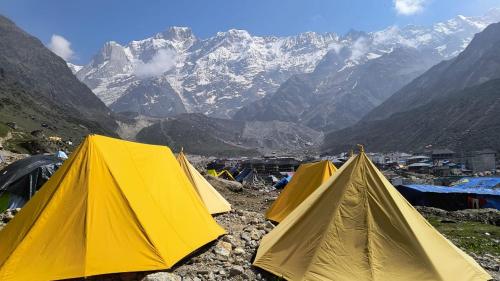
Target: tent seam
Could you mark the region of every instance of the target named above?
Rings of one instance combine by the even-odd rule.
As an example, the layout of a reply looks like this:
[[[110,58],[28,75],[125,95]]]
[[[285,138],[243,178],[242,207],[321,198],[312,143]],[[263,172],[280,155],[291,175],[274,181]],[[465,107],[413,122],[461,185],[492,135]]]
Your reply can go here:
[[[171,230],[176,233],[180,241],[186,246],[191,246],[193,245],[187,242],[187,241],[183,239],[183,236],[178,233],[177,233],[176,228],[172,226],[168,220],[164,220],[170,227],[171,225]],[[137,174],[144,186],[146,186],[145,182],[134,161],[131,162],[133,163],[134,167],[137,172]],[[122,145],[124,146],[124,150],[128,153],[131,159],[133,159],[132,154],[126,145]],[[161,208],[162,207],[158,205],[156,200],[155,199],[151,197],[151,202],[156,205],[160,210]],[[205,209],[206,209],[202,200],[199,198],[200,202]],[[130,203],[126,197],[126,199],[128,204],[130,205]],[[185,173],[179,169],[179,172]],[[152,244],[155,248],[156,250],[156,245]],[[174,160],[178,163],[176,159]],[[162,212],[162,217],[164,217]],[[142,223],[140,223],[141,225],[142,227]],[[199,194],[198,197],[200,197]]]
[[[326,231],[324,231],[319,243],[317,244],[320,245],[325,241],[329,227],[328,226],[331,226],[333,221],[335,217],[333,214],[329,220],[328,220]],[[319,246],[314,253],[313,258],[312,256],[311,261],[307,266],[303,274],[302,273],[302,277],[303,279],[305,275],[309,270],[313,263],[312,261],[313,261],[317,258],[318,254]],[[342,194],[342,196],[339,202],[342,202],[344,197],[346,193],[345,191],[349,188],[352,187],[352,184],[346,188]],[[355,165],[359,164],[357,162],[353,164]],[[326,183],[329,181],[325,181],[322,185]],[[338,211],[338,209],[340,205],[336,207]],[[354,169],[352,169],[351,173],[351,175],[353,170],[354,172]],[[328,190],[332,188],[329,188],[325,190]],[[337,212],[332,212],[335,213]]]
[[[119,184],[115,176],[108,165],[105,159],[105,157],[102,157],[104,163],[106,168],[114,182],[120,195],[125,202],[128,209],[133,215],[135,220],[138,224],[142,233],[144,234],[147,240],[152,247],[154,251],[158,257],[162,262],[162,263],[166,265],[166,263],[163,257],[157,248],[150,236],[147,232],[134,209],[132,207],[130,203],[130,202],[121,189]],[[128,153],[128,149],[126,149],[127,151]],[[169,266],[168,264],[167,267]]]
[[[368,262],[370,269],[370,274],[372,278],[372,280],[375,280],[375,275],[374,275],[372,251],[371,247],[372,243],[371,232],[372,234],[371,219],[371,213],[369,207],[368,198],[369,194],[367,186],[363,188],[364,198],[364,206],[367,211],[366,221],[367,227],[367,242]],[[362,172],[363,182],[367,183],[366,182],[366,167],[361,167],[364,171]]]
[[[400,208],[395,208],[395,211],[403,218],[402,220],[404,224],[410,231],[414,239],[419,242],[418,245],[419,245],[419,249],[424,255],[429,265],[433,270],[436,275],[440,277],[440,280],[444,280],[443,279],[441,275],[437,270],[435,266],[432,262],[428,255],[423,249],[421,241],[419,236],[417,235],[416,234],[414,230],[411,226],[406,219],[406,216],[402,213]],[[369,162],[368,161],[371,170],[374,170],[376,174],[381,173]],[[396,201],[389,191],[387,192],[390,197],[394,202]],[[385,189],[385,185],[383,185],[384,187]]]

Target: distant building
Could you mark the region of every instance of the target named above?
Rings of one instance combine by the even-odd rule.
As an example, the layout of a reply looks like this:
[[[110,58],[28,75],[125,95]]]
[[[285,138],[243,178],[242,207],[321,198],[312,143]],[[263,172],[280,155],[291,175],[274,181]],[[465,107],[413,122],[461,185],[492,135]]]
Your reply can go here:
[[[432,167],[432,165],[427,163],[415,163],[408,165],[408,171],[418,173],[429,173]]]
[[[449,177],[451,174],[451,169],[449,166],[445,165],[441,166],[433,167],[433,175],[439,177]]]
[[[489,171],[496,171],[496,151],[489,149],[484,149],[486,150],[475,151],[467,153],[465,157],[465,164],[467,169],[471,170],[475,173]]]
[[[367,154],[371,161],[376,164],[381,165],[392,164],[396,165],[400,164],[404,164],[406,161],[411,155],[406,153],[398,152],[393,152],[389,153],[369,153]]]
[[[432,151],[432,156],[431,154],[432,160],[435,164],[436,163],[443,160],[450,160],[454,159],[455,155],[455,152],[451,150],[447,149],[438,149]]]
[[[422,155],[415,155],[417,156],[412,156],[406,159],[407,166],[408,165],[419,163],[422,163],[430,161],[431,159],[430,157]]]

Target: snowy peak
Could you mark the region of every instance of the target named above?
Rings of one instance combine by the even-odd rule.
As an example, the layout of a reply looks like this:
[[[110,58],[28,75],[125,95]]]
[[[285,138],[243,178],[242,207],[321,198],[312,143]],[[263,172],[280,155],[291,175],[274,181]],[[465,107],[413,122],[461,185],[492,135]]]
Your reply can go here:
[[[238,40],[238,39],[242,40],[246,40],[251,39],[252,36],[250,35],[248,31],[245,30],[231,29],[226,32],[218,32],[216,35],[216,37],[223,38],[228,38]]]
[[[71,70],[73,74],[75,74],[83,68],[83,66],[73,64],[73,63],[68,62],[67,65]]]
[[[389,27],[383,30],[369,33],[353,30],[342,36],[332,33],[305,32],[292,36],[281,37],[275,36],[255,36],[245,30],[233,29],[218,33],[211,37],[204,39],[197,38],[189,27],[172,27],[151,37],[121,45],[113,41],[106,43],[90,63],[77,72],[77,76],[95,92],[107,105],[111,105],[127,92],[134,91],[134,97],[138,100],[139,91],[153,88],[141,84],[153,77],[161,78],[169,84],[174,91],[168,91],[168,95],[178,96],[187,111],[207,114],[212,116],[228,118],[241,108],[274,92],[291,77],[298,74],[308,74],[319,68],[331,76],[337,73],[348,73],[350,69],[381,57],[398,48],[413,48],[417,50],[439,55],[435,62],[452,58],[464,50],[475,34],[483,30],[487,25],[500,20],[500,10],[496,9],[481,17],[467,17],[459,16],[444,22],[425,27],[419,26]],[[152,94],[144,92],[145,97]],[[170,116],[176,112],[168,112]]]
[[[94,64],[101,64],[107,61],[115,61],[124,62],[128,60],[128,58],[125,52],[124,47],[117,43],[118,42],[111,41],[110,42],[106,42],[100,52],[95,56],[93,60]]]
[[[160,33],[163,38],[167,40],[179,41],[194,40],[196,39],[192,31],[189,27],[180,27],[175,26],[168,28],[165,32],[161,33]]]

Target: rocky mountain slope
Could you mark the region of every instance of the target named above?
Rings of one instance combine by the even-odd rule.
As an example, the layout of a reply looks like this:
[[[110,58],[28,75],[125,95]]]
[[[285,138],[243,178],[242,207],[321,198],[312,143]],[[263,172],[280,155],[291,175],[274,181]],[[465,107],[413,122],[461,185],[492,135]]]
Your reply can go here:
[[[455,58],[441,63],[437,65],[411,83],[406,86],[396,93],[379,107],[374,110],[364,118],[364,120],[383,119],[395,113],[418,107],[428,103],[436,98],[444,97],[453,92],[472,86],[477,85],[496,78],[500,78],[500,23],[496,23],[491,25],[482,32],[476,35],[468,47],[459,55]]]
[[[96,133],[114,135],[114,131],[117,125],[110,110],[92,93],[90,89],[78,80],[67,66],[65,61],[50,51],[37,39],[31,36],[19,28],[7,18],[0,16],[0,120],[5,123],[10,122],[16,124],[18,130],[30,131],[43,130],[49,135],[56,135],[74,139],[89,133]]]
[[[332,33],[320,34],[309,32],[290,37],[254,36],[243,30],[230,30],[205,39],[196,38],[188,28],[175,27],[149,38],[122,45],[115,42],[108,42],[89,64],[82,67],[72,66],[79,79],[89,86],[103,101],[117,111],[134,110],[148,115],[165,117],[185,112],[196,112],[219,117],[232,117],[237,110],[274,92],[290,77],[316,71],[323,79],[316,80],[329,85],[311,85],[313,94],[317,91],[327,96],[332,96],[333,107],[344,108],[343,104],[337,105],[338,98],[362,92],[362,97],[368,99],[365,111],[381,102],[400,86],[415,77],[431,65],[459,54],[470,41],[473,35],[491,23],[500,20],[500,10],[493,10],[483,17],[458,17],[429,27],[407,26],[402,28],[392,27],[373,33],[353,32],[340,36]],[[370,77],[374,80],[378,79],[377,73],[368,74],[370,67],[359,67],[367,63],[372,66],[379,57],[383,62],[389,54],[413,47],[421,58],[414,61],[409,59],[403,69],[389,68],[383,69],[387,74],[396,71],[397,83],[370,93],[362,89],[362,78]],[[321,110],[319,114],[307,113],[297,118],[307,119],[303,123],[319,128],[339,128],[338,124],[329,124],[324,119],[331,113]],[[360,119],[359,112],[353,108],[353,113],[347,113],[335,123],[343,123],[343,119]],[[259,115],[246,109],[239,117]],[[126,98],[125,107],[120,97],[133,94],[134,98]],[[357,81],[360,87],[351,94],[349,88],[355,86]],[[349,78],[351,72],[358,72],[357,77]],[[168,90],[161,90],[151,84],[159,85]],[[383,76],[387,80],[393,77]],[[384,92],[383,97],[377,91]],[[333,59],[333,65],[328,64]]]
[[[477,35],[466,49],[454,59],[440,63],[403,88],[369,114],[355,126],[329,134],[326,138],[324,149],[328,151],[338,151],[362,142],[371,150],[419,150],[429,145],[436,147],[447,147],[459,150],[476,150],[484,148],[500,149],[500,122],[498,116],[500,112],[500,24],[493,24]]]
[[[181,115],[164,120],[143,129],[138,133],[136,139],[146,143],[167,145],[178,152],[183,147],[188,152],[193,154],[213,156],[245,156],[263,154],[274,152],[287,153],[301,151],[303,154],[318,148],[323,140],[323,134],[312,129],[291,123],[278,121],[270,122],[248,122],[208,117],[202,114],[181,114]]]
[[[342,62],[353,55],[351,50],[347,49],[338,52],[332,51],[321,61],[313,73],[293,77],[286,82],[274,93],[239,110],[233,118],[243,120],[259,120],[263,121],[274,120],[290,121],[300,123],[313,128],[326,131],[338,130],[352,125],[372,109],[380,104],[392,94],[439,61],[441,57],[437,52],[430,50],[420,51],[416,49],[407,47],[401,47],[379,57],[346,68]]]

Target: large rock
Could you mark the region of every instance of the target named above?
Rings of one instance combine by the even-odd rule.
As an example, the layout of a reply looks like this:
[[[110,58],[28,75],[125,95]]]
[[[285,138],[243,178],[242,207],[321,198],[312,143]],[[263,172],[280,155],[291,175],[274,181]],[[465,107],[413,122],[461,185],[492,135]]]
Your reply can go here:
[[[207,179],[211,185],[212,184],[216,189],[228,189],[234,192],[239,192],[243,190],[243,187],[241,183],[234,181],[227,180],[220,178],[214,177],[209,175],[208,174]]]

